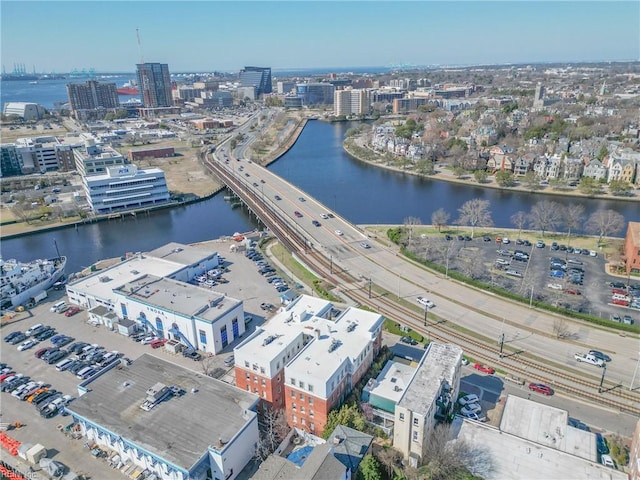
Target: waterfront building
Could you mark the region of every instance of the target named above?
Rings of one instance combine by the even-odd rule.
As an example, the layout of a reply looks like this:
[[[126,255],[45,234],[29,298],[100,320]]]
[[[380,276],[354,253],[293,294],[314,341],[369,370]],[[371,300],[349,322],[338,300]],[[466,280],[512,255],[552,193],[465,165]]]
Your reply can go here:
[[[240,72],[239,76],[240,86],[243,87],[255,87],[255,96],[259,97],[264,94],[272,93],[272,84],[271,67],[265,67],[245,66]]]
[[[70,83],[66,85],[70,108],[74,117],[80,120],[90,120],[103,118],[105,113],[116,110],[120,105],[116,84],[112,82],[107,83],[94,80],[89,80],[84,83]]]
[[[164,172],[158,168],[139,169],[133,164],[106,167],[106,173],[90,175],[83,177],[83,183],[88,203],[95,214],[105,214],[160,205],[170,202],[170,196],[167,185]]]
[[[26,102],[7,102],[4,106],[3,114],[6,116],[16,116],[25,120],[26,121],[39,120],[43,118],[46,113],[46,109],[42,106],[36,103]]]
[[[394,417],[393,446],[400,451],[411,466],[416,467],[420,465],[431,436],[438,421],[445,421],[452,411],[459,393],[461,369],[462,349],[456,345],[431,342],[421,360],[414,374],[395,407]]]
[[[302,295],[287,305],[266,323],[258,328],[244,341],[234,349],[236,385],[259,396],[274,408],[279,409],[284,407],[288,425],[321,436],[329,411],[340,406],[350,392],[370,367],[381,347],[381,332],[383,319],[379,314],[350,307],[341,312],[330,302],[319,298]]]
[[[365,115],[370,113],[370,96],[368,90],[347,88],[343,90],[336,90],[334,93],[334,115]]]
[[[154,63],[144,63],[136,65],[137,69],[137,83],[140,89],[141,100],[145,109],[169,107],[173,107],[172,91],[172,87],[168,64]]]
[[[313,82],[309,83],[296,84],[296,95],[302,98],[303,104],[307,106],[316,105],[332,105],[334,100],[334,94],[335,88],[331,83]]]
[[[146,471],[155,478],[165,480],[196,480],[217,479],[234,480],[254,455],[259,436],[256,408],[259,398],[226,383],[149,354],[143,354],[130,365],[113,368],[82,383],[78,387],[79,397],[66,408],[73,419],[73,427],[82,433],[85,439],[117,454],[116,465],[124,470],[128,464],[132,473]]]

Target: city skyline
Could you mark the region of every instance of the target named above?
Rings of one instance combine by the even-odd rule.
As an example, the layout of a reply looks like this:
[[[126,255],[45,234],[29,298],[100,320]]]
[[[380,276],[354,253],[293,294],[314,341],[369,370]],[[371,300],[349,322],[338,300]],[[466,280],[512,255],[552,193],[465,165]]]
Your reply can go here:
[[[411,65],[455,65],[568,62],[635,61],[640,60],[640,2],[487,2],[483,1],[417,2],[356,1],[352,2],[311,1],[287,2],[148,1],[22,2],[2,1],[2,67],[8,74],[16,64],[24,64],[26,72],[65,72],[92,68],[100,72],[130,72],[142,61],[168,63],[172,72],[222,71],[237,72],[245,65],[271,66],[274,70],[291,69]],[[141,47],[137,43],[136,28],[140,33]]]

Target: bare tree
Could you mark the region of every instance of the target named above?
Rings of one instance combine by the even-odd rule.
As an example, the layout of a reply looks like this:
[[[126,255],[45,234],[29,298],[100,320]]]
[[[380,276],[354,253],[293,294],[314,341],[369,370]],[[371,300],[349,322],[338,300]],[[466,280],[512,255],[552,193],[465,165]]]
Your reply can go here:
[[[439,232],[441,232],[441,228],[446,227],[449,220],[450,216],[442,207],[432,213],[431,220],[433,225],[437,227]]]
[[[458,210],[460,215],[457,221],[458,224],[470,226],[472,230],[472,238],[474,237],[475,227],[487,227],[493,225],[491,214],[489,209],[490,201],[478,199],[473,199],[464,203]]]
[[[552,326],[553,332],[556,336],[556,338],[561,339],[567,338],[571,336],[568,324],[566,320],[559,318],[554,321]]]
[[[518,228],[518,239],[527,221],[527,216],[526,212],[522,211],[518,211],[510,217],[511,222]]]
[[[581,226],[584,220],[585,215],[584,214],[585,210],[583,206],[579,204],[569,204],[562,209],[562,214],[564,222],[567,228],[567,242],[570,243],[570,237],[572,230],[576,229]]]
[[[586,223],[584,228],[589,232],[599,234],[598,243],[600,247],[603,237],[620,232],[624,228],[625,222],[624,216],[613,210],[598,210],[592,213]]]
[[[258,422],[260,433],[260,439],[256,447],[256,455],[264,461],[272,452],[273,453],[286,436],[289,430],[282,409],[275,409],[269,406],[265,406],[259,410]]]
[[[397,450],[392,447],[385,445],[375,452],[375,456],[380,463],[385,469],[387,474],[387,478],[394,478],[393,474],[396,468],[401,468],[402,462],[403,457],[401,452]]]
[[[440,248],[440,252],[442,256],[442,262],[445,266],[445,276],[448,277],[448,273],[450,261],[453,258],[459,253],[460,249],[459,243],[451,241],[446,243]]]
[[[25,203],[17,203],[11,210],[14,215],[20,220],[29,224],[32,211],[32,208]]]
[[[556,202],[545,200],[537,203],[531,208],[529,216],[528,216],[530,224],[532,228],[541,230],[542,236],[544,237],[545,232],[556,228],[559,224],[561,220],[561,206]]]
[[[414,226],[419,225],[422,223],[420,219],[416,217],[406,217],[404,220],[404,224],[407,229],[409,234],[408,237],[408,246],[411,247]]]

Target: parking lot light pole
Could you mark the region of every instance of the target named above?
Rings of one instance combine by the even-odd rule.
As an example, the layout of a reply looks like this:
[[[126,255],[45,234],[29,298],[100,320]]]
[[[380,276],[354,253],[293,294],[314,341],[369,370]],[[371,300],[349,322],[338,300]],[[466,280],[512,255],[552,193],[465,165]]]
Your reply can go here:
[[[503,332],[500,336],[500,348],[499,357],[502,358],[503,358],[503,347],[504,343],[505,335]]]

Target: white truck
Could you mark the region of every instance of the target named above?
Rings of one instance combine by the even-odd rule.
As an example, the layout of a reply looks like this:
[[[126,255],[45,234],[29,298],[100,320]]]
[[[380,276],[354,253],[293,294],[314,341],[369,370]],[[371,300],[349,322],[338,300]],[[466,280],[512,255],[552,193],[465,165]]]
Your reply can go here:
[[[582,362],[597,366],[601,368],[605,366],[605,364],[603,360],[599,359],[594,356],[590,354],[575,353],[574,357],[578,362]]]

